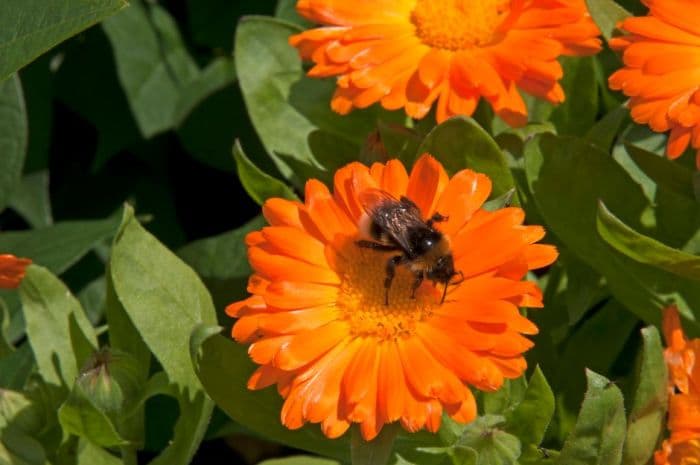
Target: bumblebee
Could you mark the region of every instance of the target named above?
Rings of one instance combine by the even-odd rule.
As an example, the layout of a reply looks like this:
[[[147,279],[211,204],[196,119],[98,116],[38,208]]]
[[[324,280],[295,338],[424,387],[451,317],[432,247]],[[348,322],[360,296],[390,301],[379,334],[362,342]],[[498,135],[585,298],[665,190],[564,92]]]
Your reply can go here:
[[[441,303],[444,302],[448,286],[461,283],[463,279],[456,282],[452,281],[455,276],[463,274],[454,270],[454,262],[449,243],[443,234],[433,226],[437,223],[449,219],[437,212],[425,221],[420,211],[414,202],[403,195],[399,200],[379,189],[368,189],[360,193],[360,201],[367,214],[363,232],[373,240],[356,240],[357,246],[384,252],[401,252],[387,260],[385,283],[385,304],[389,305],[389,291],[398,265],[406,265],[415,276],[412,288],[411,298],[415,298],[416,291],[426,278],[434,283],[444,284],[444,288]]]

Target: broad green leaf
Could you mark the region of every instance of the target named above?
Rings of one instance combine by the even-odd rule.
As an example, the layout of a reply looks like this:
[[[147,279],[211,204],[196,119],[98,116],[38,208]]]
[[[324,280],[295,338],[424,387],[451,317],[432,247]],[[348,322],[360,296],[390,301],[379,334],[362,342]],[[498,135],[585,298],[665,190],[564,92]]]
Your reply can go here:
[[[183,247],[177,254],[197,272],[207,286],[214,300],[217,309],[222,309],[230,303],[246,296],[246,285],[251,272],[247,257],[247,248],[244,241],[245,236],[251,231],[259,229],[265,225],[263,217],[257,217],[239,228],[216,236],[195,241]]]
[[[261,462],[257,465],[340,465],[338,461],[318,457],[308,456],[300,456],[294,456],[278,459],[272,459]]]
[[[102,276],[90,282],[79,291],[76,296],[80,302],[88,318],[93,325],[94,326],[98,325],[103,319],[105,308],[105,299],[106,289],[105,277]]]
[[[618,387],[606,378],[587,369],[588,388],[574,429],[566,441],[560,455],[554,463],[558,465],[620,465],[626,424],[623,397]]]
[[[13,352],[0,358],[0,389],[7,389],[20,390],[24,389],[26,382],[34,368],[34,361],[32,351],[29,343],[25,342]]]
[[[505,413],[514,410],[523,399],[527,388],[527,380],[523,377],[511,380],[506,380],[501,388],[494,392],[486,392],[482,394],[483,413],[490,414],[505,416]]]
[[[173,127],[182,90],[200,74],[196,64],[185,48],[174,20],[164,8],[156,4],[145,4],[140,0],[132,0],[130,7],[104,22],[103,27],[112,45],[116,62],[118,76],[141,132],[146,138]]]
[[[508,433],[503,430],[504,420],[503,416],[485,415],[476,419],[467,425],[462,436],[455,446],[473,449],[478,455],[475,465],[517,465],[517,461],[521,454],[521,442],[517,437]]]
[[[602,238],[615,249],[638,262],[654,266],[684,278],[700,281],[700,257],[669,247],[658,241],[635,231],[610,212],[602,201],[599,205],[597,227]]]
[[[178,128],[185,121],[195,107],[209,96],[231,84],[236,80],[236,73],[234,64],[232,59],[227,57],[220,57],[213,60],[200,74],[181,89],[174,115],[174,123]]]
[[[27,64],[52,47],[125,7],[129,3],[125,0],[56,0],[49,2],[42,0],[3,0],[3,13],[0,19],[0,81]]]
[[[420,133],[413,128],[409,128],[399,124],[389,124],[380,121],[377,129],[379,133],[380,140],[391,158],[398,158],[406,165],[410,164],[414,158],[422,141]]]
[[[607,114],[602,118],[592,127],[588,131],[585,137],[591,143],[606,152],[610,152],[613,145],[620,132],[621,127],[629,121],[629,109],[624,106],[619,106]]]
[[[18,256],[31,258],[35,263],[43,266],[57,274],[61,274],[86,254],[99,242],[112,236],[116,231],[119,225],[119,215],[104,220],[60,222],[45,228],[27,231],[15,232],[3,232],[0,236],[0,249],[5,253],[12,253]]]
[[[499,147],[489,134],[485,131],[471,118],[461,117],[455,117],[449,119],[436,127],[428,134],[418,149],[417,156],[427,152],[431,154],[442,162],[448,172],[452,174],[462,169],[469,168],[489,176],[493,184],[493,195],[498,196],[506,193],[515,185],[505,157]],[[518,205],[517,198],[513,198],[513,203]]]
[[[293,157],[307,164],[312,163],[313,157],[307,136],[313,131],[320,129],[346,140],[359,148],[369,133],[375,129],[379,117],[386,119],[388,114],[379,110],[376,105],[370,109],[354,112],[349,115],[338,115],[331,110],[330,103],[335,85],[334,81],[307,78],[297,51],[287,43],[289,36],[302,31],[298,26],[277,19],[266,17],[245,17],[240,21],[235,38],[235,59],[239,82],[251,120],[267,151],[285,177],[291,176],[291,169],[280,159],[280,154]]]
[[[3,465],[42,464],[46,463],[46,454],[39,440],[39,433],[46,427],[45,420],[41,407],[26,393],[0,389],[0,461]]]
[[[285,184],[262,171],[247,157],[237,140],[233,148],[233,155],[237,168],[238,176],[243,186],[252,199],[261,205],[268,199],[272,197],[279,197],[294,200],[298,199],[292,190]]]
[[[676,302],[688,318],[692,319],[691,308],[700,306],[700,289],[694,282],[678,278],[647,265],[640,264],[611,248],[599,235],[597,229],[598,201],[601,200],[627,224],[637,230],[644,230],[644,220],[649,214],[649,204],[640,186],[608,155],[596,147],[578,139],[548,135],[537,136],[528,143],[525,152],[525,165],[528,184],[547,226],[564,244],[574,254],[604,276],[613,295],[630,310],[646,321],[652,323],[660,323],[660,310],[672,300]]]
[[[351,435],[351,461],[352,465],[386,465],[391,457],[394,444],[394,440],[400,427],[397,423],[390,425],[385,425],[377,437],[370,441],[366,441],[363,439],[358,426],[353,427]]]
[[[608,40],[612,37],[618,23],[632,14],[626,10],[618,3],[613,0],[586,0],[589,13],[600,30],[605,39]]]
[[[79,442],[77,454],[77,461],[76,465],[123,465],[128,462],[123,462],[102,448],[93,444],[86,440],[80,440]]]
[[[189,336],[193,328],[200,324],[216,324],[216,318],[211,298],[194,271],[161,244],[138,223],[131,208],[127,206],[120,230],[115,239],[110,267],[115,292],[126,313],[148,347],[158,360],[176,391],[180,414],[170,445],[151,463],[155,465],[173,465],[189,463],[205,433],[213,405],[205,396],[193,368],[189,353]]]
[[[53,222],[49,189],[49,175],[48,171],[39,171],[41,172],[32,173],[23,177],[10,200],[9,206],[18,213],[34,228],[49,227]]]
[[[17,74],[3,80],[4,76],[0,76],[0,99],[0,155],[0,206],[0,212],[7,206],[20,180],[26,155],[28,133],[26,109],[21,83]],[[0,72],[2,68],[2,62],[6,52],[2,52],[2,36],[4,31],[2,25],[6,18],[4,13],[0,19]],[[5,12],[8,6],[3,6]]]
[[[11,465],[44,465],[48,464],[45,451],[40,442],[23,432],[15,428],[10,427],[3,429],[0,433],[0,463]]]
[[[522,444],[539,445],[543,440],[545,433],[554,413],[555,405],[554,395],[539,366],[537,366],[529,381],[524,397],[514,410],[505,414],[506,419],[505,430],[518,437]]]
[[[246,348],[223,336],[217,334],[207,338],[212,329],[204,327],[192,334],[192,355],[197,373],[207,393],[222,410],[239,423],[271,440],[346,462],[350,461],[350,447],[347,435],[335,440],[329,440],[322,433],[319,425],[307,425],[301,429],[292,431],[282,425],[279,417],[283,401],[274,388],[269,388],[259,391],[252,391],[246,388],[246,380],[254,370],[254,366],[248,357]]]
[[[665,157],[631,144],[625,144],[625,149],[629,155],[643,172],[656,183],[672,191],[691,199],[695,198],[693,186],[693,172],[687,169],[680,164]]]
[[[628,421],[626,439],[623,451],[623,465],[644,465],[648,463],[657,445],[658,439],[663,430],[666,410],[668,399],[666,363],[664,359],[663,349],[658,331],[654,326],[642,329],[643,346],[639,359],[637,374],[637,382],[632,401]]]
[[[566,100],[554,109],[549,120],[556,126],[558,135],[583,135],[595,124],[598,105],[598,87],[596,81],[591,78],[595,72],[594,57],[562,57],[562,63],[564,74],[561,83],[566,95]]]
[[[78,375],[79,369],[97,347],[97,338],[79,303],[62,282],[46,269],[33,264],[28,270],[19,289],[26,323],[27,336],[36,361],[39,373],[46,382],[58,386],[71,387]]]

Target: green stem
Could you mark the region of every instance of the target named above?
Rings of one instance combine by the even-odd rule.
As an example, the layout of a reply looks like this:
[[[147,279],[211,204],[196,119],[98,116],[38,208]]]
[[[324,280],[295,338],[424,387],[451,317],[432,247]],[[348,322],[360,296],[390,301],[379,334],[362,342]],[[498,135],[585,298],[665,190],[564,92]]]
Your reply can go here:
[[[398,423],[385,425],[379,435],[371,441],[366,441],[362,438],[359,426],[355,425],[352,429],[351,446],[351,459],[352,465],[386,465],[391,457],[393,449],[394,440],[400,428]]]

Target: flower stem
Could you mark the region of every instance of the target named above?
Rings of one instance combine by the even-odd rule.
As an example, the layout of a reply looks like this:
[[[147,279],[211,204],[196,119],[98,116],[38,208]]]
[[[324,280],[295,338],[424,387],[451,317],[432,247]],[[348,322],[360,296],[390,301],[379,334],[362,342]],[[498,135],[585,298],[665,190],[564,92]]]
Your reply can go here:
[[[385,465],[388,463],[392,453],[394,440],[399,430],[398,422],[393,424],[385,425],[379,435],[371,441],[366,441],[362,438],[359,426],[355,425],[352,429],[351,446],[351,461],[352,465]]]

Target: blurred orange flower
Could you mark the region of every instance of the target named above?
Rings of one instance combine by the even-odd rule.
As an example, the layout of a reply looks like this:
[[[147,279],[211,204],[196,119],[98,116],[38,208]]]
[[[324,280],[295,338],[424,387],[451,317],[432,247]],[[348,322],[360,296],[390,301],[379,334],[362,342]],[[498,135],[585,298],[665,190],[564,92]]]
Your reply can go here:
[[[700,19],[700,4],[695,0],[641,0],[649,9],[648,15],[643,17],[630,17],[620,23],[618,27],[629,34],[611,39],[609,44],[612,48],[623,52],[624,66],[609,77],[609,84],[612,89],[619,90],[631,98],[629,102],[632,117],[635,122],[648,125],[655,132],[671,131],[665,152],[671,160],[679,157],[689,145],[697,149],[696,162],[700,168]]]
[[[664,312],[663,328],[667,346],[664,354],[669,371],[669,408],[668,427],[671,433],[670,438],[663,443],[662,449],[655,453],[655,465],[696,465],[700,463],[700,339],[687,340],[682,329],[677,309],[669,306]]]
[[[556,103],[563,102],[565,95],[558,82],[564,73],[556,57],[563,55],[581,56],[596,53],[600,48],[599,31],[588,14],[583,0],[482,0],[477,2],[460,0],[298,0],[297,9],[301,15],[324,26],[292,36],[289,42],[299,49],[302,58],[316,63],[307,75],[314,77],[338,76],[337,87],[330,106],[338,113],[345,114],[356,108],[365,108],[379,101],[385,109],[394,110],[402,108],[413,118],[423,118],[437,100],[437,122],[455,115],[472,115],[481,97],[486,99],[498,115],[513,127],[527,122],[527,109],[519,91]]]
[[[0,289],[12,289],[18,287],[25,274],[26,268],[32,263],[31,260],[24,258],[19,258],[10,254],[0,254]]]
[[[320,423],[326,437],[339,437],[354,423],[359,423],[363,437],[370,441],[386,424],[398,421],[409,431],[438,430],[443,410],[458,422],[474,420],[477,406],[468,385],[487,391],[497,390],[506,378],[519,378],[527,366],[522,354],[534,344],[522,334],[537,334],[537,327],[519,312],[518,306],[542,307],[542,294],[536,283],[521,281],[529,270],[547,266],[558,257],[554,246],[535,244],[546,234],[541,226],[523,226],[524,211],[513,207],[490,212],[480,208],[491,192],[490,178],[466,169],[449,178],[441,164],[427,154],[418,160],[409,176],[399,160],[367,167],[355,161],[335,173],[334,193],[318,180],[307,181],[304,203],[274,198],[264,203],[263,214],[271,225],[246,236],[253,273],[247,289],[253,296],[228,306],[227,314],[238,319],[231,334],[238,342],[250,344],[249,355],[260,366],[247,383],[250,389],[260,389],[275,384],[285,400],[280,419],[290,429],[300,428],[305,422]],[[398,254],[359,247],[357,243],[368,220],[362,192],[381,192],[397,199],[405,196],[414,202],[424,220],[437,212],[447,217],[433,226],[447,239],[461,283],[450,284],[443,303],[443,285],[424,281],[411,296],[416,277],[408,266],[398,266],[386,301],[385,287],[387,259]]]

